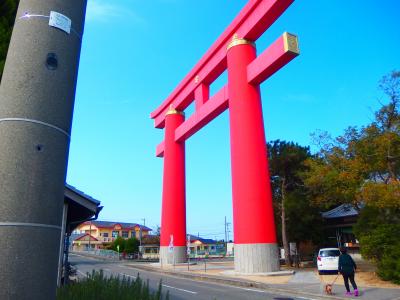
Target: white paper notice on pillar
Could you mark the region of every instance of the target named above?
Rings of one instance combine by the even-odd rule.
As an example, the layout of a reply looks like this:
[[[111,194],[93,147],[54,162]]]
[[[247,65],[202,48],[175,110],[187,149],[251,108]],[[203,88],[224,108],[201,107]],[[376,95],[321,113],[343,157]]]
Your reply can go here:
[[[190,235],[187,235],[187,254],[190,255]]]
[[[172,253],[174,249],[173,236],[174,235],[170,235],[170,242],[168,247],[168,251],[171,253]]]
[[[69,34],[70,34],[72,22],[71,19],[64,15],[60,13],[53,11],[51,11],[50,14],[49,22],[49,26],[51,26],[59,29]]]

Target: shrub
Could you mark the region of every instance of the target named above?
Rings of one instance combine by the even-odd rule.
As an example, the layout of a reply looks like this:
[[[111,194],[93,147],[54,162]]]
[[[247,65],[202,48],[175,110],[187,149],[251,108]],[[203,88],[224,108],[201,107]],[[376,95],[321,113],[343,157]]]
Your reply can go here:
[[[399,242],[387,248],[378,264],[378,270],[377,274],[384,280],[389,280],[395,283],[400,284],[400,242]]]
[[[119,236],[113,241],[113,243],[111,245],[111,249],[115,251],[118,251],[118,247],[116,246],[119,246],[119,252],[121,253],[125,251],[126,241],[126,240]]]
[[[140,243],[138,239],[134,238],[128,238],[125,243],[125,247],[124,251],[127,253],[134,253],[139,251],[139,245]]]
[[[105,277],[103,271],[92,271],[92,274],[88,274],[87,278],[79,282],[64,286],[58,289],[57,294],[57,300],[68,300],[72,299],[77,300],[152,300],[162,300],[163,298],[161,288],[162,290],[161,281],[160,281],[158,289],[155,293],[150,292],[148,281],[144,282],[138,275],[135,280],[125,277],[113,277],[115,276]],[[167,290],[165,299],[169,299],[169,294]]]
[[[359,239],[361,247],[361,253],[363,257],[376,263],[378,276],[385,280],[391,281],[400,285],[400,231],[399,210],[381,209],[374,207],[370,207],[366,206],[362,211],[356,226],[354,228],[356,235]]]

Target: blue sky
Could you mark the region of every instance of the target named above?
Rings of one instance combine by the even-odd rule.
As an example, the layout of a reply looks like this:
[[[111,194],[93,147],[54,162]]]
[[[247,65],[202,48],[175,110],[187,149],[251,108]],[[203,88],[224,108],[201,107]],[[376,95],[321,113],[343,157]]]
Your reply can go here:
[[[67,182],[102,202],[104,207],[99,219],[142,223],[142,218],[146,218],[146,225],[152,227],[160,223],[162,172],[162,159],[155,157],[155,147],[163,138],[163,130],[155,129],[149,115],[167,97],[246,4],[245,0],[153,0],[149,1],[129,0],[88,0],[87,18],[82,50],[74,115]],[[370,122],[382,96],[377,88],[378,80],[393,69],[400,69],[399,2],[395,0],[358,0],[346,1],[296,0],[284,14],[257,42],[258,53],[262,51],[285,31],[299,35],[301,54],[262,85],[263,109],[267,140],[279,139],[297,142],[302,145],[311,145],[310,133],[323,129],[337,137],[348,125],[362,125]],[[187,232],[210,238],[224,238],[224,216],[232,223],[230,168],[229,129],[228,114],[225,112],[186,142],[187,192]],[[212,87],[213,92],[225,83],[226,77],[222,76]]]

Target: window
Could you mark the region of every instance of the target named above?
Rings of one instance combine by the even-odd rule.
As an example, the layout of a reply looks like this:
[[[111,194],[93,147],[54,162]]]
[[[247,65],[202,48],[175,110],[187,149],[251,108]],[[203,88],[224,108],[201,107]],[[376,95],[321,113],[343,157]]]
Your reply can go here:
[[[335,257],[340,256],[340,251],[338,250],[324,250],[320,251],[320,256],[323,257]]]
[[[106,233],[102,233],[103,238],[104,237],[108,237],[109,236],[108,232]]]
[[[119,235],[119,231],[114,231],[116,230],[112,231],[112,236],[113,238],[117,238]]]
[[[129,232],[127,231],[122,231],[122,237],[124,238],[128,238],[129,236]]]
[[[134,230],[131,232],[131,236],[132,238],[136,238],[136,232]]]

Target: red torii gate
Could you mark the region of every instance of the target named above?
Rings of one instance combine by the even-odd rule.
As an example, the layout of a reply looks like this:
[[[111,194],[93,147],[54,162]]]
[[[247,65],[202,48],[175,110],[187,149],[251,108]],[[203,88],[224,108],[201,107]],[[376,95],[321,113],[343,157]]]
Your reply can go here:
[[[164,158],[160,254],[161,265],[186,261],[186,220],[185,187],[185,140],[191,136],[224,111],[229,108],[230,123],[233,213],[235,252],[235,270],[244,273],[254,273],[275,271],[279,270],[279,264],[269,173],[259,85],[269,77],[299,54],[298,41],[296,36],[286,32],[264,51],[261,55],[257,56],[254,43],[288,7],[295,0],[250,0],[235,19],[172,93],[151,115],[156,128],[165,128],[165,140],[157,146],[156,155]],[[209,98],[209,85],[228,69],[228,83],[213,96]],[[185,121],[184,110],[195,100],[195,112]],[[173,240],[174,248],[167,249]]]

